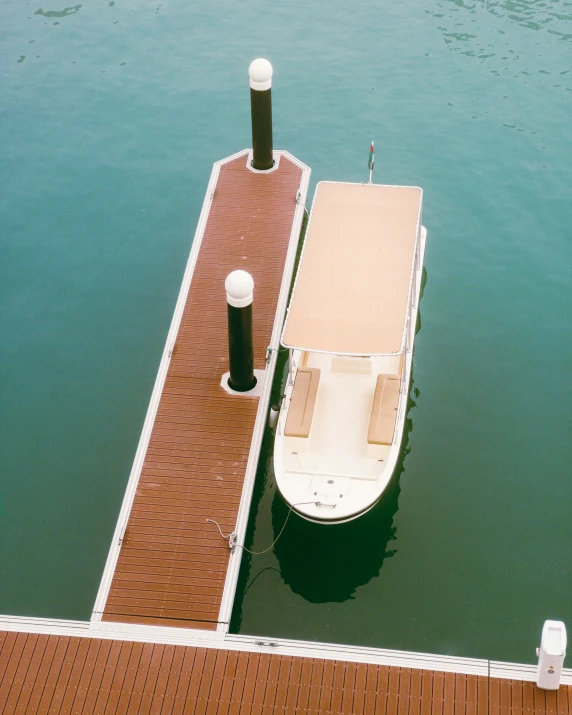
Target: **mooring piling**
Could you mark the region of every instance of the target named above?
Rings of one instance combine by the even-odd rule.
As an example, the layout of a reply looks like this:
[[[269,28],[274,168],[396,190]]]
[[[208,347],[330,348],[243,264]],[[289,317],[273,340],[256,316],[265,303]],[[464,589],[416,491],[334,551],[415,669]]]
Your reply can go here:
[[[271,63],[265,59],[260,58],[254,60],[249,67],[251,109],[253,158],[252,165],[254,169],[263,171],[271,169],[274,165],[273,152],[271,91],[273,70]]]
[[[235,270],[227,276],[225,283],[228,313],[229,368],[230,372],[228,384],[231,389],[237,392],[246,392],[254,388],[257,382],[254,373],[252,310],[254,283],[252,276],[244,270]]]

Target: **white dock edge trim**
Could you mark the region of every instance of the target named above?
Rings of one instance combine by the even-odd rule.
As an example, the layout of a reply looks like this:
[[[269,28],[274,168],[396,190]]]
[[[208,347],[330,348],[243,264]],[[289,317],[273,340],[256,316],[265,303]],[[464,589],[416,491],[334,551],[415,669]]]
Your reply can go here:
[[[83,637],[163,644],[167,645],[221,649],[240,652],[265,653],[295,657],[323,659],[437,671],[512,680],[536,681],[536,665],[385,649],[242,635],[227,635],[193,629],[104,622],[88,622],[0,615],[0,631],[5,631],[75,637]],[[572,669],[566,668],[562,670],[561,685],[572,685]]]
[[[239,544],[244,544],[255,480],[262,442],[267,419],[271,391],[278,353],[280,336],[285,315],[296,257],[298,243],[303,221],[307,195],[311,173],[311,169],[286,151],[276,152],[303,170],[297,197],[297,202],[289,242],[270,344],[270,353],[265,374],[264,383],[259,401],[245,475],[235,529]],[[218,618],[217,632],[222,633],[228,632],[239,574],[243,549],[238,546],[230,556]]]
[[[94,606],[91,621],[100,621],[105,607],[118,558],[124,533],[126,528],[149,442],[168,369],[197,260],[221,167],[225,164],[247,154],[250,150],[246,149],[214,163],[198,222],[170,327],[158,371],[127,486]]]

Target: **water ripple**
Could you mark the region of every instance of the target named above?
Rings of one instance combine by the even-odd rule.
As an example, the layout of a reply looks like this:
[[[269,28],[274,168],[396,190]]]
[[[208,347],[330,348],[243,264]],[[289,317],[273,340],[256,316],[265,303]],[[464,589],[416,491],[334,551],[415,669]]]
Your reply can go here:
[[[490,14],[500,18],[506,19],[528,29],[539,30],[549,27],[551,32],[561,36],[565,39],[572,39],[572,3],[568,0],[553,0],[549,3],[545,0],[506,0],[502,2],[492,2],[488,0],[481,2],[467,2],[463,0],[445,0],[470,12],[475,12],[482,8]],[[554,29],[551,23],[563,23],[563,28]]]
[[[438,21],[437,28],[442,34],[445,43],[452,51],[490,64],[491,73],[497,76],[509,74],[527,84],[527,78],[538,77],[546,87],[572,92],[572,85],[569,81],[570,61],[567,45],[556,44],[555,40],[571,41],[572,37],[572,2],[568,0],[505,0],[501,2],[458,0],[440,0],[431,7],[427,6],[425,11]],[[530,52],[530,30],[538,33],[538,39],[533,41],[538,51]],[[558,75],[557,83],[551,83],[547,75]]]
[[[81,9],[82,5],[75,5],[77,6],[67,7],[60,11],[51,10],[45,11],[43,9],[39,9],[35,11],[34,15],[40,15],[49,18],[60,18],[77,13]]]

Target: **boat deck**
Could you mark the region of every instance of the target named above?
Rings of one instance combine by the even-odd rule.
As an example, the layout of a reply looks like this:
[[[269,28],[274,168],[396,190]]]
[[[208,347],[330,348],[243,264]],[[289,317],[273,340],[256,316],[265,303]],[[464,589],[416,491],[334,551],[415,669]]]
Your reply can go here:
[[[309,172],[282,153],[277,170],[263,174],[247,169],[247,151],[220,163],[203,208],[207,221],[194,240],[201,242],[186,295],[181,292],[183,304],[175,342],[166,348],[166,375],[151,401],[147,442],[143,437],[132,475],[132,495],[128,492],[123,510],[124,530],[116,533],[94,612],[94,620],[182,626],[212,630],[217,628],[230,555],[228,544],[208,518],[216,520],[225,534],[235,531],[259,401],[258,397],[229,395],[220,385],[222,375],[228,370],[227,308],[224,285],[226,276],[235,268],[249,271],[255,282],[253,313],[255,369],[265,369],[294,221],[303,209],[305,192],[301,184]]]
[[[178,715],[182,714],[295,713],[409,715],[572,715],[572,686],[563,686],[557,691],[543,691],[530,682],[398,667],[230,650],[30,633],[0,632],[0,705],[3,713],[97,714]]]

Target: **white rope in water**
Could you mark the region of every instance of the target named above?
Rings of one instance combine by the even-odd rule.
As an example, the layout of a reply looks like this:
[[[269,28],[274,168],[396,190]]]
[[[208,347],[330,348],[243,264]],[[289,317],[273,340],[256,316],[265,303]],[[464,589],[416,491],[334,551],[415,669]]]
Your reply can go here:
[[[302,502],[293,504],[289,506],[289,511],[281,530],[276,538],[270,546],[262,551],[252,551],[248,549],[243,545],[236,542],[237,536],[234,532],[224,535],[217,521],[210,519],[205,520],[216,525],[222,538],[229,541],[229,546],[232,550],[235,547],[240,547],[245,551],[252,555],[261,555],[271,550],[275,545],[284,531],[294,507],[304,505],[314,504],[314,505],[319,506],[321,502],[313,501],[306,502]]]

